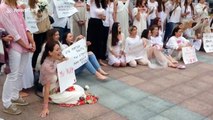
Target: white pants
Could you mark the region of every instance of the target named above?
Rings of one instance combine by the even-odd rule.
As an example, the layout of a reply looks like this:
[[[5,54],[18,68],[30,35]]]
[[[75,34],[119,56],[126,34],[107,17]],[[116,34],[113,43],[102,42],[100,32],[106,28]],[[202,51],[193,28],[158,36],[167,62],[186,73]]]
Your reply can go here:
[[[20,53],[12,49],[8,52],[9,58],[9,64],[11,72],[8,74],[4,83],[2,95],[3,106],[6,108],[7,108],[12,104],[11,101],[11,100],[15,100],[19,98],[19,91],[22,90],[23,86],[23,80],[22,82],[23,72],[26,67],[26,65],[28,65],[30,64],[27,64],[29,59],[29,53]]]

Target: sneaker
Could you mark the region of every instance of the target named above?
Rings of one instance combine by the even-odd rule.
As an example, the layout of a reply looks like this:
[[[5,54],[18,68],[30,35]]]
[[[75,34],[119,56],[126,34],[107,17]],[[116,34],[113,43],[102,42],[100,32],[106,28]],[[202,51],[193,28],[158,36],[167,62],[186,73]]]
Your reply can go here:
[[[8,114],[17,115],[22,113],[23,112],[19,109],[17,107],[15,104],[12,104],[8,107],[10,108],[3,108],[3,112],[7,113]]]
[[[29,103],[25,101],[22,97],[20,97],[16,100],[12,100],[12,103],[16,104],[14,105],[25,106],[29,104]]]

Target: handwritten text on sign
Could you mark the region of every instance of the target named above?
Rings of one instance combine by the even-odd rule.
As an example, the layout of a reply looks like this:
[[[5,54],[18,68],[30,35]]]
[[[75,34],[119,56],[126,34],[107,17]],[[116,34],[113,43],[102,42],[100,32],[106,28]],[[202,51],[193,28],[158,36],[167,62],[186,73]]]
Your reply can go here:
[[[77,69],[78,68],[87,62],[88,60],[88,56],[87,49],[86,40],[84,39],[82,39],[80,40],[69,47],[63,50],[62,53],[64,56],[70,59],[71,59],[71,62],[72,60],[74,67],[73,65],[74,69]]]
[[[29,10],[31,9],[25,9],[25,13],[24,11],[25,15],[25,18],[26,24],[31,33],[34,33],[38,31],[37,23],[34,17],[33,16],[31,11]]]
[[[204,33],[203,36],[203,42],[204,48],[207,53],[212,52],[213,52],[213,33]]]
[[[196,54],[195,48],[193,47],[185,47],[183,48],[182,49],[182,54],[183,60],[185,64],[189,64],[194,63],[198,61]]]
[[[66,90],[66,89],[70,87],[76,82],[76,78],[75,73],[73,66],[73,63],[71,59],[64,61],[61,63],[57,64],[57,72],[59,80],[60,92],[62,92]]]
[[[54,4],[56,8],[56,12],[58,16],[58,18],[68,17],[73,15],[75,13],[79,11],[74,7],[74,3],[76,3],[72,0],[53,0],[54,2]]]

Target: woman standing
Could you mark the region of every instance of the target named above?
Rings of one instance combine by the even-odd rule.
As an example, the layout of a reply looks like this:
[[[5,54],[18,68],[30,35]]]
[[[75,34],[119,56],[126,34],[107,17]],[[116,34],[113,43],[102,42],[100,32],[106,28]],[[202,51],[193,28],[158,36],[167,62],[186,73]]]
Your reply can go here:
[[[106,16],[105,15],[106,4],[105,0],[101,0],[101,2],[98,0],[90,0],[90,17],[88,25],[87,34],[87,41],[90,41],[91,43],[92,44],[88,47],[89,51],[92,51],[96,56],[99,61],[100,64],[106,66],[106,64],[102,61],[107,58],[106,57],[105,55],[106,53],[106,45],[105,36],[107,35],[104,35],[105,31],[102,20],[104,20]]]
[[[20,114],[22,111],[15,105],[28,105],[28,103],[19,96],[19,92],[22,88],[23,87],[22,83],[23,72],[26,67],[29,57],[29,52],[34,52],[35,50],[35,44],[30,32],[27,29],[24,20],[22,12],[17,6],[17,0],[6,0],[1,4],[0,9],[0,23],[8,33],[14,37],[14,40],[10,42],[10,48],[8,53],[9,55],[9,64],[11,72],[8,74],[5,82],[3,87],[2,98],[4,109],[2,110],[6,113],[11,114]]]
[[[193,20],[195,13],[194,7],[192,3],[192,0],[185,0],[184,5],[182,7],[182,12],[181,17],[182,17],[181,21],[183,22],[187,22]]]

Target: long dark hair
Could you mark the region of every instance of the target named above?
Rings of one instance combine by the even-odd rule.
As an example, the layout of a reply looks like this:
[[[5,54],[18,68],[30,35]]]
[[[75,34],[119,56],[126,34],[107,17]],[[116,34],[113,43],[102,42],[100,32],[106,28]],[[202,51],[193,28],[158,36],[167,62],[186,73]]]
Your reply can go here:
[[[148,29],[144,29],[141,35],[141,38],[144,38],[149,39],[148,36],[150,30]]]
[[[28,6],[29,5],[31,9],[34,9],[36,6],[36,2],[37,4],[36,0],[29,0]]]
[[[66,32],[63,36],[63,39],[62,43],[68,45],[69,45],[66,40],[67,37],[70,32]]]
[[[116,46],[118,42],[118,38],[117,37],[119,33],[118,29],[119,23],[120,22],[114,22],[112,26],[112,46]]]
[[[172,32],[171,36],[175,36],[175,33],[179,31],[181,28],[177,26],[177,27],[174,28]]]
[[[136,6],[134,7],[141,7],[142,5],[142,0],[137,0],[136,2]]]
[[[54,40],[50,41],[47,41],[45,47],[45,49],[42,56],[40,63],[41,65],[43,63],[47,56],[49,56],[49,52],[52,52],[53,51],[56,44],[60,45],[59,44],[57,41],[52,41]]]
[[[165,12],[166,7],[165,9],[165,3],[161,0],[157,0],[158,4],[158,12],[163,12],[161,11]]]
[[[51,29],[47,31],[46,41],[53,41],[54,39],[53,38],[56,32],[59,32],[59,30],[54,28],[55,29]]]
[[[186,13],[187,8],[188,4],[188,1],[186,0],[185,1],[184,5],[185,7],[184,13]],[[189,5],[191,8],[191,10],[194,16],[194,7],[192,3]]]
[[[102,1],[99,0],[95,0],[95,4],[97,8],[99,8],[103,7],[101,8],[106,9],[107,8],[107,4],[106,0],[100,0]]]

